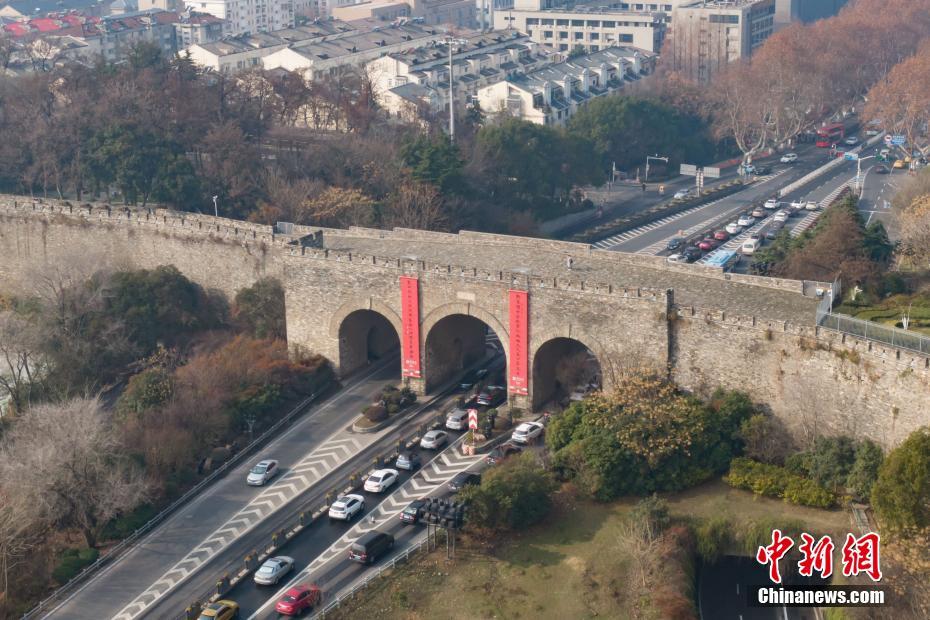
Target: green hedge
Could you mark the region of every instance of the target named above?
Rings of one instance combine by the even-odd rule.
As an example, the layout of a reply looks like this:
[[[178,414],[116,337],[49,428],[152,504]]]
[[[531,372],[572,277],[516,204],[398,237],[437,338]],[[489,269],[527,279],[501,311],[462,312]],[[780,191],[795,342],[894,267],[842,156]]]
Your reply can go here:
[[[751,491],[756,494],[768,497],[777,497],[794,504],[822,508],[832,508],[837,502],[834,494],[811,480],[790,472],[786,468],[758,462],[744,457],[738,457],[731,462],[729,474],[724,479],[733,487]]]
[[[99,556],[99,550],[87,548],[83,549],[75,549],[67,549],[62,553],[58,564],[53,571],[52,575],[56,582],[60,584],[65,584],[77,575],[82,569],[96,561]]]

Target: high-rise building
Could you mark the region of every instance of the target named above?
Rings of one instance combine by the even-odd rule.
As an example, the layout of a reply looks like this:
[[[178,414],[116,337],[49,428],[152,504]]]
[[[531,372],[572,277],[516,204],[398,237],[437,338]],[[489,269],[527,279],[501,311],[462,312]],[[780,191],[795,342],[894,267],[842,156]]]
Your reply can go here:
[[[294,0],[184,0],[185,7],[193,11],[211,14],[225,21],[225,35],[239,35],[247,33],[267,32],[289,28],[295,26]]]
[[[673,13],[671,33],[671,45],[663,52],[666,58],[671,57],[672,68],[697,82],[708,82],[727,64],[741,58],[748,58],[773,32],[776,7],[775,0],[700,0],[679,6]]]

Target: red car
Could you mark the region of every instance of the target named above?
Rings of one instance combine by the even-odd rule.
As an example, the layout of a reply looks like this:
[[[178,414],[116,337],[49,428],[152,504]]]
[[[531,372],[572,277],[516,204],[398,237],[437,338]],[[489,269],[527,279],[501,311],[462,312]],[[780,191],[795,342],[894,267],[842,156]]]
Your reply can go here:
[[[729,238],[729,234],[724,230],[718,230],[714,232],[713,236],[716,240],[721,241],[727,241]]]
[[[315,585],[299,585],[289,589],[281,599],[277,603],[275,608],[278,613],[286,615],[296,616],[311,608],[321,600],[322,596],[321,590]]]
[[[717,240],[711,237],[707,237],[700,242],[698,244],[699,249],[705,252],[708,252],[716,248],[720,244]]]

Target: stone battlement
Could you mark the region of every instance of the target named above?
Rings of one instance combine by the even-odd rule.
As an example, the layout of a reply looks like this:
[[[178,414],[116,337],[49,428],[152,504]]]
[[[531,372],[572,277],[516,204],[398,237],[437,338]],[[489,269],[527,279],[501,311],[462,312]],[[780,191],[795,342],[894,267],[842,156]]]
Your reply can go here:
[[[20,196],[0,195],[0,214],[12,215],[21,217],[38,216],[61,216],[74,219],[75,223],[100,223],[112,225],[143,226],[168,232],[195,235],[209,235],[244,242],[284,243],[270,226],[200,214],[174,211],[158,207],[148,208],[117,206],[107,204],[50,199],[31,198]]]

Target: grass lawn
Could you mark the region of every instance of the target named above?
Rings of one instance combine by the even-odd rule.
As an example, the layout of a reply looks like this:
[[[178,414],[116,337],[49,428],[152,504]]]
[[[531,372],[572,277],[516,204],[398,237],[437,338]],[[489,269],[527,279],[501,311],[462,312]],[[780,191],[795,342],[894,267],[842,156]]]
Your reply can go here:
[[[658,618],[627,586],[632,577],[630,560],[619,541],[627,512],[637,500],[633,498],[605,505],[578,500],[575,504],[562,500],[546,524],[489,544],[471,540],[459,545],[455,562],[446,562],[443,544],[438,552],[417,559],[396,571],[338,612],[333,618],[369,618],[414,620],[434,618],[470,620],[476,618],[551,618],[565,620],[588,618]],[[764,518],[800,519],[816,534],[847,532],[849,520],[845,512],[801,508],[733,489],[718,481],[667,498],[673,515],[680,518],[722,516],[730,518],[734,525]]]

